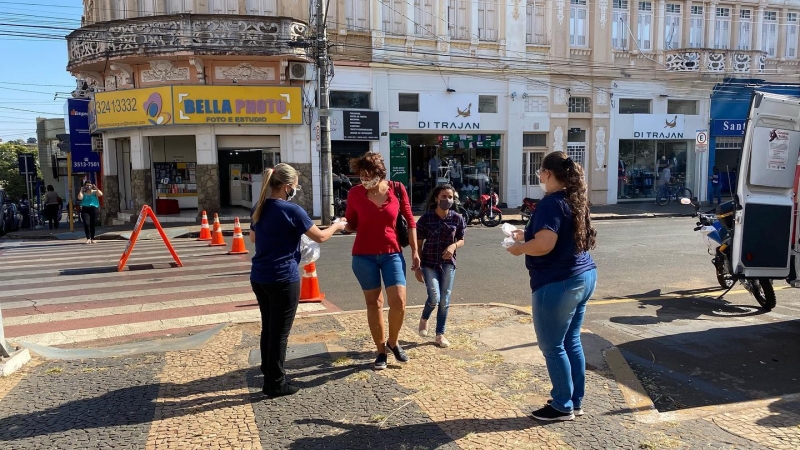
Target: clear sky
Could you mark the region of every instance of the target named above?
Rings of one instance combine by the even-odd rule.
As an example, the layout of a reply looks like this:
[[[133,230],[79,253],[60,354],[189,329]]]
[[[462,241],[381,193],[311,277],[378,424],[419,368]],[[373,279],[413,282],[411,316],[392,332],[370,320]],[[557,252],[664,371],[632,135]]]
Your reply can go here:
[[[71,29],[79,28],[83,9],[81,0],[28,0],[31,2],[0,0],[0,79],[0,140],[7,141],[20,138],[25,139],[36,136],[36,117],[64,118],[64,103],[76,85],[73,77],[66,71],[67,55],[66,36]]]

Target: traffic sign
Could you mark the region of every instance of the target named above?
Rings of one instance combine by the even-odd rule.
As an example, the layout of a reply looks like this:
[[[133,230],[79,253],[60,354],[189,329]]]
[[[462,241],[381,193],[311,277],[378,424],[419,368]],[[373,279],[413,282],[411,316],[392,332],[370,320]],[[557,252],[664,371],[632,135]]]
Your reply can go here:
[[[696,136],[695,151],[699,153],[704,152],[708,150],[708,131],[705,129],[700,129],[696,131]]]

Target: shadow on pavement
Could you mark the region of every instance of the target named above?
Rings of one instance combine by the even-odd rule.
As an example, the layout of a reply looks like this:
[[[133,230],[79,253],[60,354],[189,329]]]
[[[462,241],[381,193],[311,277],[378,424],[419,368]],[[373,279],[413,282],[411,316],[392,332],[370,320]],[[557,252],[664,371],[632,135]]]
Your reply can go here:
[[[609,319],[612,323],[627,325],[649,325],[672,322],[678,320],[691,320],[715,317],[715,318],[759,316],[768,312],[759,307],[754,299],[752,305],[742,305],[734,304],[726,300],[699,296],[704,293],[715,292],[719,289],[709,288],[687,291],[676,291],[673,295],[681,295],[682,297],[665,296],[660,298],[662,294],[660,290],[656,290],[641,294],[628,296],[627,298],[636,299],[640,302],[639,307],[643,309],[649,306],[658,307],[655,317],[648,315],[627,316],[613,317]]]
[[[792,428],[800,426],[800,396],[795,395],[788,399],[783,398],[774,402],[769,405],[769,409],[774,415],[757,420],[756,423],[762,426],[777,428]]]

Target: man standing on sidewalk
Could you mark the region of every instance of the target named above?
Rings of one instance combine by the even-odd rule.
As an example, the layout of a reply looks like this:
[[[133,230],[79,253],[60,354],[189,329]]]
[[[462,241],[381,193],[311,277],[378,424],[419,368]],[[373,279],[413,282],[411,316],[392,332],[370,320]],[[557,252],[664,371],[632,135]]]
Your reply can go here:
[[[671,176],[671,164],[668,164],[662,171],[659,180],[659,187],[658,192],[657,201],[664,198],[668,195],[668,186],[670,182]]]

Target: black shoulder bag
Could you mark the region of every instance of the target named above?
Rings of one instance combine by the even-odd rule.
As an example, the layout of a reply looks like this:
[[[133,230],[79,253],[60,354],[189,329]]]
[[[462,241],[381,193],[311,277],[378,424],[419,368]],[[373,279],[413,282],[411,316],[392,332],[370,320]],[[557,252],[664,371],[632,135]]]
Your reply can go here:
[[[394,191],[399,203],[399,209],[395,229],[398,242],[401,247],[407,247],[409,244],[409,230],[408,223],[402,212],[403,212],[403,197],[399,182],[394,182]]]

